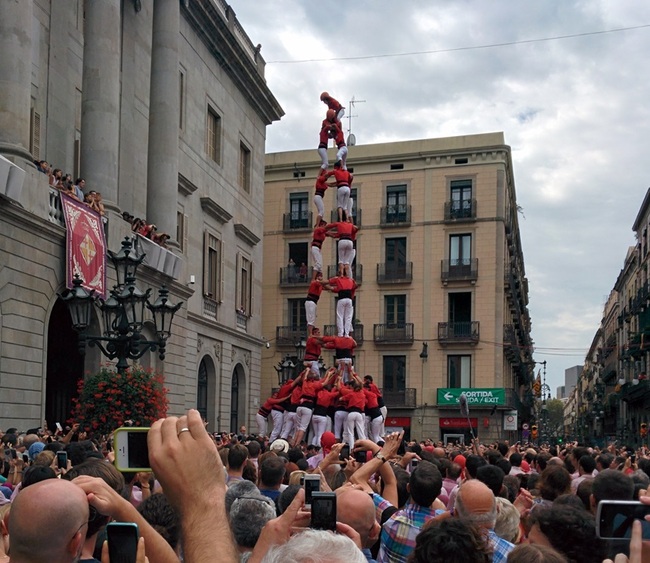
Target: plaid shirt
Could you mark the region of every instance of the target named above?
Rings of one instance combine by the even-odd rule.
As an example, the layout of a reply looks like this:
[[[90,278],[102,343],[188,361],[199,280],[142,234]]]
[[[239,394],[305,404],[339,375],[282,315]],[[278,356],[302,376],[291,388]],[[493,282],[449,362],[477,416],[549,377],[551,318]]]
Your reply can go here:
[[[383,526],[380,538],[380,549],[377,561],[381,563],[406,563],[416,544],[416,538],[424,524],[430,519],[445,511],[426,508],[408,501],[403,509],[395,513]]]
[[[492,559],[493,563],[507,563],[508,554],[514,549],[514,544],[498,536],[493,530],[488,530],[488,538],[493,549],[493,557]]]

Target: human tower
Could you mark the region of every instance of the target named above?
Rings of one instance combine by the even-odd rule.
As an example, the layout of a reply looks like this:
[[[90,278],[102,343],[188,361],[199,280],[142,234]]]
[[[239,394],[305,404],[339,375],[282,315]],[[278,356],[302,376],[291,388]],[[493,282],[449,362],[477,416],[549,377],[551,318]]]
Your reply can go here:
[[[387,412],[380,391],[369,374],[362,381],[356,373],[353,364],[354,350],[357,344],[352,336],[354,311],[353,301],[357,285],[354,279],[352,267],[356,254],[354,243],[359,229],[353,222],[350,189],[353,178],[347,168],[348,151],[340,121],[346,109],[326,92],[322,92],[320,99],[328,108],[320,129],[318,151],[321,158],[321,167],[315,183],[314,205],[318,211],[311,243],[313,272],[305,303],[308,336],[304,360],[304,369],[300,375],[288,381],[260,407],[257,417],[260,435],[266,435],[269,415],[274,423],[269,442],[281,438],[296,446],[300,445],[307,435],[310,444],[319,445],[324,432],[331,430],[337,439],[347,442],[352,449],[355,438],[379,441],[383,433],[383,425]],[[336,295],[336,336],[323,336],[316,324],[318,303],[324,289]],[[322,247],[327,238],[336,239],[338,260],[337,275],[324,281]],[[325,222],[324,194],[330,188],[336,187],[337,222]],[[327,371],[324,377],[320,378],[319,359],[323,347],[335,350],[335,366]],[[330,170],[327,149],[331,138],[337,148],[336,159]]]

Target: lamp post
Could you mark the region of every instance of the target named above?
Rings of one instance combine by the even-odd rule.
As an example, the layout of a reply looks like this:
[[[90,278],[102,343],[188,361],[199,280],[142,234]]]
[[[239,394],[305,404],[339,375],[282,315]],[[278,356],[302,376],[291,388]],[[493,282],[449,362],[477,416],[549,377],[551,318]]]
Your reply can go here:
[[[300,337],[300,339],[295,341],[294,345],[296,352],[294,356],[286,354],[283,360],[279,362],[274,368],[278,375],[278,383],[281,386],[293,377],[297,375],[296,368],[300,371],[302,370],[306,347],[306,340],[304,337]],[[319,368],[321,372],[326,369],[325,365],[319,359]]]
[[[158,350],[160,359],[165,360],[166,340],[170,337],[173,317],[182,305],[170,303],[167,287],[162,286],[155,301],[150,303],[151,287],[144,292],[136,286],[136,273],[145,256],[135,253],[131,239],[127,237],[122,242],[122,247],[118,253],[107,252],[115,267],[118,283],[111,291],[108,299],[104,300],[94,295],[94,290],[88,292],[82,285],[82,281],[77,275],[73,281],[73,288],[65,291],[60,297],[67,305],[71,315],[73,328],[79,333],[79,352],[84,355],[86,345],[98,347],[104,356],[111,360],[117,359],[116,370],[123,375],[128,367],[128,360],[140,359],[149,350],[154,351]],[[91,321],[91,313],[93,305],[100,309],[104,322],[104,335],[91,335],[86,333]],[[156,340],[152,341],[145,340],[142,336],[145,309],[150,309],[154,321]]]

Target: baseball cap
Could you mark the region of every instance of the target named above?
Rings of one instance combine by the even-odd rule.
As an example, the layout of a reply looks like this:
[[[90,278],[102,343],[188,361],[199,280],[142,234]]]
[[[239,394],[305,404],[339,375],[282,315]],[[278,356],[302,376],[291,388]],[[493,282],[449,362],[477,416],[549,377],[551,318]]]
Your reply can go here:
[[[321,444],[324,452],[329,452],[334,444],[336,443],[336,438],[332,432],[326,430],[321,437]]]

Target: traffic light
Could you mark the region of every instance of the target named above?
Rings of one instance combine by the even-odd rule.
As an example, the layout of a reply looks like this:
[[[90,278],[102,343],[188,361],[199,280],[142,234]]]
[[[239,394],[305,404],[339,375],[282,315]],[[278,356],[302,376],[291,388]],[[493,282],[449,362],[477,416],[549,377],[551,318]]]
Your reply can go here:
[[[648,430],[647,427],[647,423],[643,422],[640,426],[640,433],[641,437],[646,437],[647,435]]]
[[[561,437],[560,436],[557,440],[558,444],[562,444],[563,442],[563,438]]]
[[[538,438],[538,429],[537,425],[533,425],[531,429],[532,431],[531,433],[532,437],[534,440]]]

